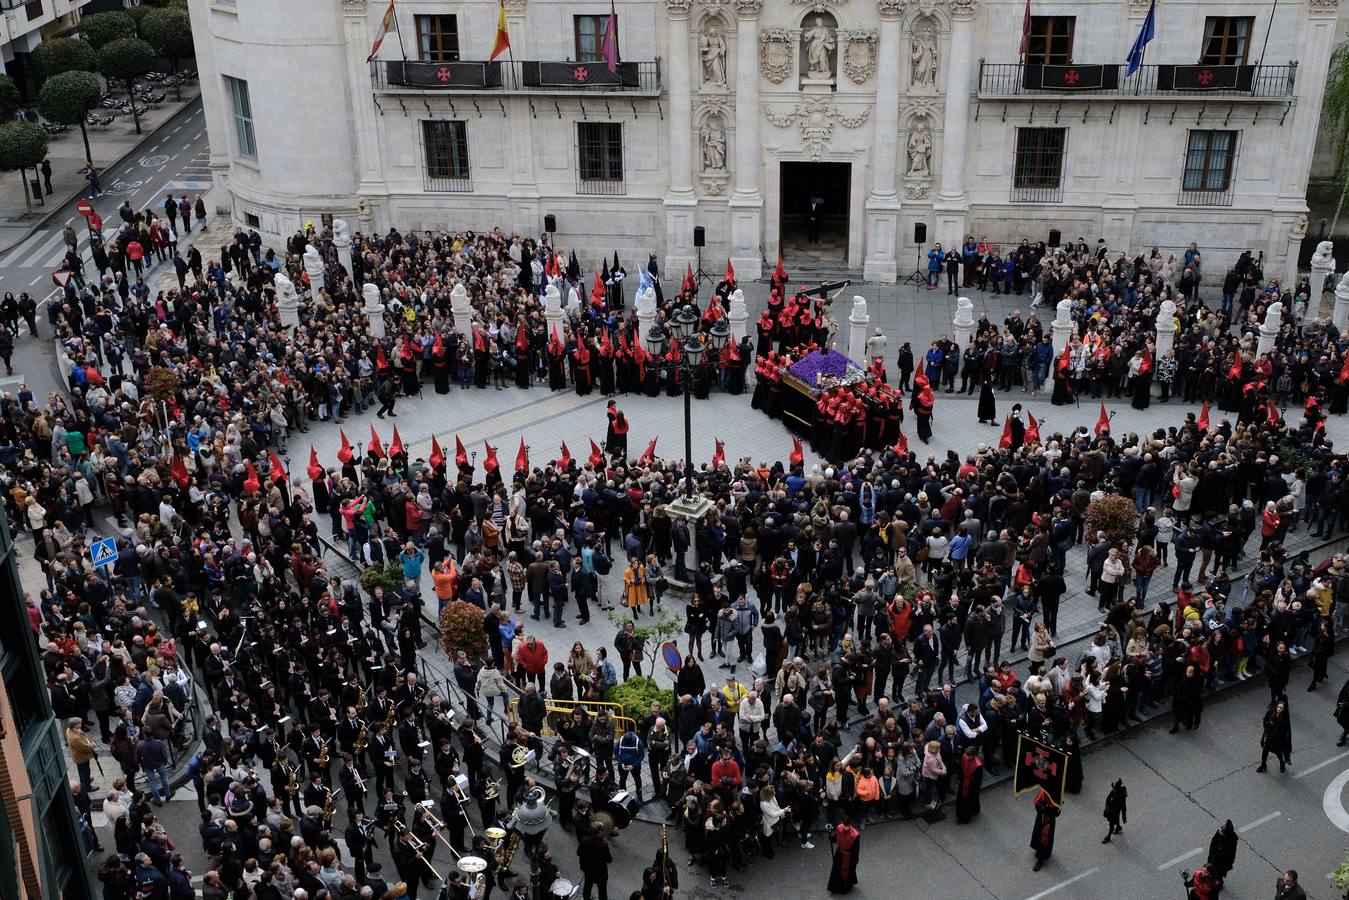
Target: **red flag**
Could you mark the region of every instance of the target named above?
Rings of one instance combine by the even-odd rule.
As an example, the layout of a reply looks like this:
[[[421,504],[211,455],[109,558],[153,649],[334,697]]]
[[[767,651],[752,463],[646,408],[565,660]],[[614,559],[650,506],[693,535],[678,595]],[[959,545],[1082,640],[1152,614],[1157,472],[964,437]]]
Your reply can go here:
[[[428,461],[433,471],[437,471],[443,467],[446,460],[443,451],[438,442],[437,438],[433,434],[431,445],[431,450]]]
[[[1026,444],[1039,442],[1041,440],[1039,428],[1039,424],[1031,412],[1027,410],[1028,425],[1024,435],[1024,441]]]
[[[269,448],[270,462],[270,468],[269,477],[274,481],[282,481],[286,480],[287,476],[283,463],[274,450]]]
[[[1238,349],[1234,355],[1234,360],[1228,374],[1228,379],[1232,381],[1236,381],[1240,380],[1242,373],[1242,365],[1243,361],[1241,351]]]
[[[652,439],[648,446],[639,459],[638,464],[645,466],[654,463],[656,445],[658,437]]]
[[[690,262],[687,268],[686,274],[681,284],[681,292],[696,292],[696,282]]]
[[[171,473],[174,480],[182,490],[186,490],[190,482],[190,475],[185,465],[183,458],[175,454],[171,469]]]
[[[312,481],[318,480],[324,475],[324,470],[319,461],[314,447],[311,443],[311,450],[310,459],[307,468],[307,473]]]
[[[603,454],[600,448],[592,438],[591,441],[591,453],[589,454],[587,462],[593,468],[597,468],[603,463]]]
[[[492,48],[489,58],[489,62],[493,61],[501,54],[509,51],[511,47],[506,14],[505,0],[500,0],[499,9]]]
[[[367,448],[367,455],[377,459],[382,458],[386,455],[379,437],[375,430],[373,423],[370,426],[371,435],[369,444]]]
[[[1273,400],[1271,399],[1266,401],[1267,420],[1269,425],[1274,426],[1278,425],[1281,417],[1278,409]]]
[[[1032,21],[1030,0],[1026,0],[1022,29],[1020,45],[1020,55],[1024,58],[1028,52],[1029,48],[1032,28]]]
[[[893,447],[894,451],[901,457],[907,457],[909,451],[909,447],[907,439],[901,428],[898,434],[898,439],[896,443]]]
[[[792,441],[793,448],[789,456],[789,462],[793,465],[799,465],[803,463],[804,459],[804,453],[802,445],[798,437],[793,436]]]
[[[712,459],[712,466],[714,469],[719,468],[725,459],[724,444],[718,439],[714,438],[714,443],[715,447]]]
[[[1003,431],[998,445],[1000,449],[1010,449],[1013,442],[1011,420],[1010,414],[1005,417]]]
[[[456,434],[456,456],[455,458],[457,466],[464,467],[468,462],[468,452],[460,439]]]
[[[731,283],[735,283],[735,273],[731,259],[728,257],[726,272],[724,280]]]
[[[529,467],[528,452],[523,437],[521,437],[516,459],[515,466],[515,471],[528,471]]]
[[[378,371],[388,370],[391,366],[384,349],[382,345],[377,345],[377,356],[376,367]]]
[[[396,424],[393,427],[393,437],[389,449],[389,455],[392,456],[405,453],[405,448],[400,436]]]
[[[1100,412],[1095,427],[1095,433],[1098,437],[1104,432],[1108,433],[1110,430],[1110,418],[1102,401],[1100,405]]]
[[[490,474],[495,473],[499,471],[499,463],[494,447],[485,441],[486,451],[486,457],[484,463],[484,469]]]
[[[1342,384],[1349,380],[1349,352],[1345,352],[1344,361],[1336,379],[1337,383]]]
[[[347,437],[342,429],[339,429],[341,445],[337,455],[340,461],[345,465],[349,465],[353,458],[351,446]]]
[[[1209,405],[1207,399],[1202,404],[1201,412],[1197,420],[1197,426],[1203,431],[1207,432],[1210,426],[1209,411]]]
[[[573,460],[565,441],[563,441],[561,445],[561,457],[558,462],[560,467],[564,470],[569,468]]]
[[[243,483],[243,488],[246,493],[257,493],[260,489],[260,481],[252,460],[245,460],[245,466],[247,475]]]

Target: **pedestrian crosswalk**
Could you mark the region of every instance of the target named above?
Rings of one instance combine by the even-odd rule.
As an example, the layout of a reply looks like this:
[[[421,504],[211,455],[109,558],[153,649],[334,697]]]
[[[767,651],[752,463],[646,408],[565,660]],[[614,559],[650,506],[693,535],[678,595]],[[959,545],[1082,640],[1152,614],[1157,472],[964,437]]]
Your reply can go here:
[[[67,251],[63,228],[53,225],[36,232],[0,258],[0,286],[5,290],[27,290],[47,278],[63,264]],[[78,242],[77,249],[87,266],[92,264],[88,232],[81,222],[77,227]]]

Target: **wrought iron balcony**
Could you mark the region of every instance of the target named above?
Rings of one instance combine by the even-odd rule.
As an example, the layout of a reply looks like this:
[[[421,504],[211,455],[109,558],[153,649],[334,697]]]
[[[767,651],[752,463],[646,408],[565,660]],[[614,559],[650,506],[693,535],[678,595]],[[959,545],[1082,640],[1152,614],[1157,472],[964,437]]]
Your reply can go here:
[[[1159,64],[1144,65],[1131,76],[1125,78],[1126,66],[1122,64],[1047,65],[1015,63],[991,63],[980,60],[978,98],[982,100],[1097,98],[1116,100],[1206,100],[1278,102],[1294,98],[1297,61],[1279,65],[1214,66]]]
[[[372,81],[375,92],[389,94],[441,92],[500,95],[505,94],[545,94],[566,93],[590,96],[622,95],[632,97],[655,97],[661,94],[660,59],[618,63],[616,72],[610,72],[605,62],[539,61],[460,61],[437,63],[406,61],[382,61],[371,64]]]

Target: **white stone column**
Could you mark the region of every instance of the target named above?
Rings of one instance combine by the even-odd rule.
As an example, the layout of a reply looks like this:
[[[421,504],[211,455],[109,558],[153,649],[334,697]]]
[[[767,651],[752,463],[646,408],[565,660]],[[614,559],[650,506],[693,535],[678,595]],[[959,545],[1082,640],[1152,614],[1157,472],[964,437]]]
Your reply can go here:
[[[867,302],[864,297],[855,295],[849,318],[849,334],[848,353],[849,357],[864,364],[870,361],[866,359],[865,350],[869,320]]]
[[[386,325],[384,319],[384,312],[385,308],[382,302],[379,289],[376,285],[366,282],[362,289],[362,295],[364,299],[364,306],[363,311],[367,316],[371,329],[377,338],[382,340],[386,335]]]
[[[1262,356],[1270,352],[1274,349],[1280,326],[1283,306],[1281,302],[1276,301],[1268,307],[1264,321],[1260,325],[1256,352],[1258,356]]]
[[[656,320],[656,299],[654,289],[649,288],[638,293],[634,301],[638,323],[638,331],[637,340],[642,343]]]
[[[743,291],[738,288],[731,295],[727,315],[728,323],[733,340],[737,342],[746,336],[746,326],[749,318]]]
[[[1334,307],[1332,318],[1335,325],[1343,332],[1349,327],[1349,273],[1346,273],[1345,277],[1338,283],[1334,291]]]
[[[968,297],[960,296],[957,301],[957,310],[953,320],[954,340],[962,350],[968,345],[975,328],[975,321],[972,314],[973,308],[973,303]]]
[[[368,15],[365,3],[358,0],[343,0],[345,55],[357,151],[358,194],[370,202],[372,214],[383,209],[383,201],[388,193],[382,156],[381,125],[380,116],[374,105],[374,95],[372,91],[370,64],[366,63],[374,24]],[[384,61],[377,61],[377,65],[384,65]]]
[[[1069,343],[1074,332],[1075,328],[1071,318],[1071,309],[1072,303],[1069,299],[1060,300],[1056,307],[1056,316],[1051,325],[1053,347],[1056,358],[1062,354],[1063,350]]]
[[[693,68],[690,63],[689,11],[691,0],[666,0],[669,65],[662,65],[662,74],[669,92],[669,121],[668,126],[670,162],[669,182],[664,204],[666,215],[666,254],[664,262],[664,272],[680,272],[694,260],[695,253],[692,243],[692,232],[696,222],[697,202],[692,180],[693,153],[692,142],[693,129],[691,95]]]
[[[452,313],[455,327],[467,334],[472,321],[472,308],[464,285],[460,282],[453,286],[450,296]]]
[[[968,207],[968,198],[963,181],[966,159],[971,75],[975,62],[973,56],[974,20],[978,0],[951,0],[951,27],[946,78],[942,141],[940,149],[942,158],[939,195],[933,207],[937,222],[935,239],[945,246],[960,246],[965,236],[965,218]]]
[[[1176,307],[1173,301],[1166,299],[1160,306],[1156,322],[1156,339],[1155,354],[1158,359],[1173,348],[1177,327],[1174,319]]]
[[[1310,259],[1310,293],[1308,311],[1308,318],[1319,317],[1324,297],[1326,280],[1336,270],[1336,262],[1333,256],[1333,244],[1328,241],[1321,241]],[[1295,279],[1290,284],[1297,283]]]
[[[900,199],[896,188],[901,37],[899,20],[904,8],[903,0],[877,0],[880,22],[876,79],[876,94],[871,165],[871,188],[865,206],[866,249],[864,263],[864,279],[869,282],[894,283],[899,275],[896,254]]]
[[[759,147],[759,87],[757,23],[763,0],[735,0],[737,22],[736,59],[736,102],[735,117],[734,190],[730,201],[732,262],[743,280],[756,280],[762,276],[761,237],[762,233],[763,199],[760,183],[761,165]]]
[[[344,268],[348,275],[354,275],[352,251],[352,242],[346,221],[342,219],[335,219],[333,225],[333,244],[338,256],[339,261]]]

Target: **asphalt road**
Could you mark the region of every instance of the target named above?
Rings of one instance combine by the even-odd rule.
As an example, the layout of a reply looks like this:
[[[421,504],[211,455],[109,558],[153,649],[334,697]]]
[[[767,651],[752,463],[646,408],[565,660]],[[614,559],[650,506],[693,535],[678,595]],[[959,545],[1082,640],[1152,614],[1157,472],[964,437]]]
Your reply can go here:
[[[101,174],[104,193],[92,200],[107,229],[118,223],[117,208],[126,199],[138,210],[161,205],[168,193],[188,193],[194,197],[212,186],[208,166],[208,146],[200,98],[196,98],[144,139],[139,152]],[[87,228],[75,209],[76,199],[61,205],[56,214],[29,237],[0,254],[0,291],[29,292],[39,303],[39,340],[32,339],[25,328],[15,345],[13,377],[0,374],[0,390],[15,390],[20,383],[26,383],[42,398],[57,387],[50,328],[43,303],[54,287],[51,277],[66,253],[62,228],[69,221],[80,236],[79,248],[88,266],[87,275],[96,274],[90,261]]]

